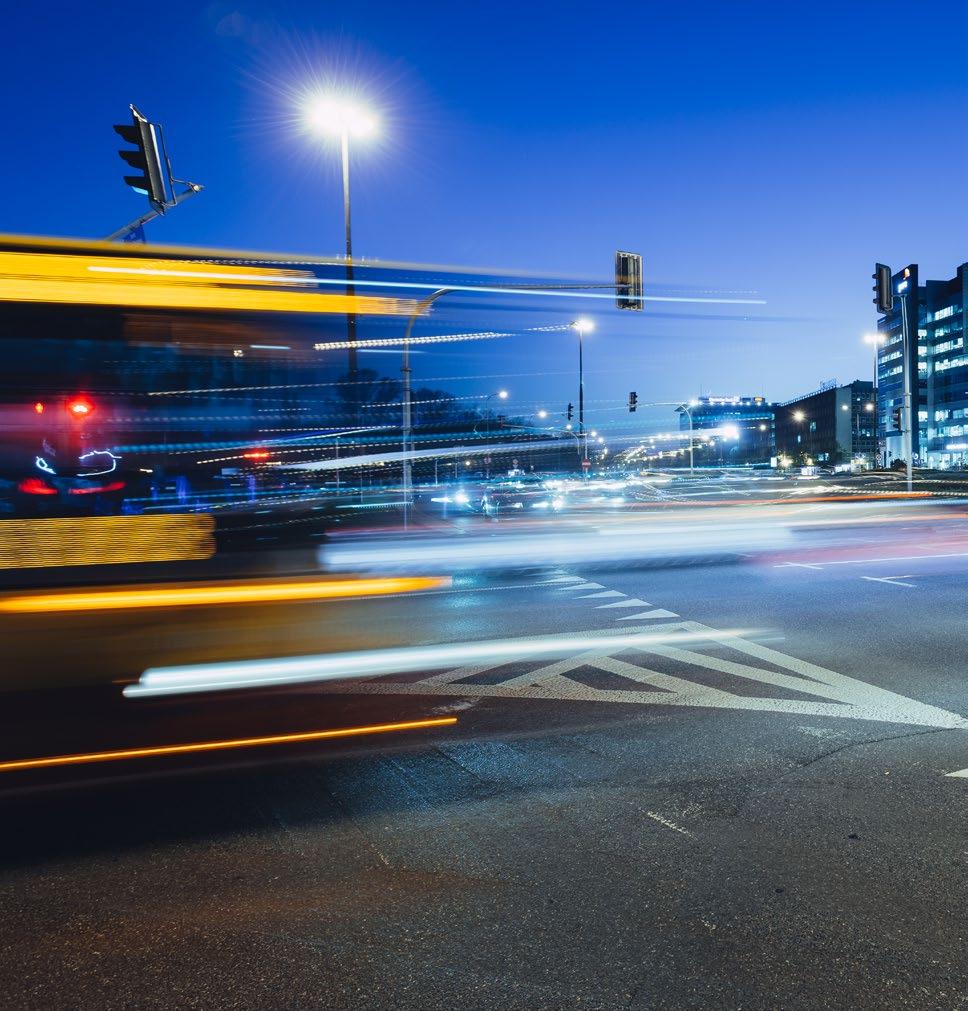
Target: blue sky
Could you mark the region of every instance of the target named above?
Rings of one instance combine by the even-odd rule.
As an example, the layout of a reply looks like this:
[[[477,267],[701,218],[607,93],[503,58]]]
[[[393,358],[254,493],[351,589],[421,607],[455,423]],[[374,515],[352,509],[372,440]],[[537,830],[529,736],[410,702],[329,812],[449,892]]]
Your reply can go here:
[[[874,323],[868,279],[874,262],[921,262],[923,277],[948,277],[968,255],[966,102],[968,14],[963,2],[663,3],[367,3],[280,2],[191,4],[173,0],[149,20],[117,2],[16,7],[6,10],[2,92],[19,97],[0,112],[5,143],[0,175],[5,198],[0,231],[100,237],[140,212],[142,204],[123,184],[112,123],[124,120],[128,101],[166,125],[176,172],[205,183],[205,192],[150,231],[156,241],[327,254],[340,251],[342,221],[335,153],[299,132],[294,107],[301,91],[315,80],[344,83],[368,96],[382,117],[382,137],[354,158],[354,237],[357,254],[371,257],[500,267],[606,278],[615,247],[645,254],[648,290],[755,290],[769,302],[754,321],[683,319],[654,312],[606,316],[589,351],[590,399],[615,403],[634,387],[642,401],[672,399],[699,391],[759,393],[781,400],[829,378],[867,378],[872,362],[859,336]],[[446,364],[420,359],[429,371],[536,372],[549,354],[572,353],[557,337],[542,346],[465,349]],[[523,376],[518,386],[527,400],[570,398],[570,379]]]

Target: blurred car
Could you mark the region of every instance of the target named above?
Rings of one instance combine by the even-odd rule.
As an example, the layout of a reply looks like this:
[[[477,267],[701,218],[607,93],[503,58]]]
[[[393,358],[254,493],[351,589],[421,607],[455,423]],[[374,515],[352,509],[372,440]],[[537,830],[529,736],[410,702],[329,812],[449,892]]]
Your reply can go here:
[[[483,512],[484,485],[476,482],[462,481],[454,484],[433,489],[429,499],[431,503],[441,506],[445,512],[451,509],[459,512],[478,513]]]
[[[565,491],[555,482],[550,488],[541,477],[529,475],[501,481],[493,482],[485,487],[482,499],[482,511],[488,518],[497,518],[502,516],[533,515],[535,511],[548,512],[559,512],[566,507]]]

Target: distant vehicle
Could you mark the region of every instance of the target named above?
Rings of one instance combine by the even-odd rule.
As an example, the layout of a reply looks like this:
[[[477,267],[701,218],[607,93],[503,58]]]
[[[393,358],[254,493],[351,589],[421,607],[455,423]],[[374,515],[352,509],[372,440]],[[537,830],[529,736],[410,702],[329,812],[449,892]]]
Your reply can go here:
[[[122,470],[122,458],[111,450],[98,403],[86,394],[78,393],[70,396],[4,404],[5,423],[0,451],[0,469],[5,497],[17,516],[118,513],[122,510],[125,493],[131,483],[131,476]]]
[[[482,508],[484,515],[490,518],[531,515],[536,511],[547,512],[559,512],[566,507],[565,493],[559,487],[548,487],[540,476],[530,475],[523,477],[492,483],[485,488],[482,500]]]
[[[482,512],[483,507],[484,485],[476,482],[462,481],[456,484],[433,489],[430,497],[430,501],[446,510],[451,509],[459,512],[478,513]]]

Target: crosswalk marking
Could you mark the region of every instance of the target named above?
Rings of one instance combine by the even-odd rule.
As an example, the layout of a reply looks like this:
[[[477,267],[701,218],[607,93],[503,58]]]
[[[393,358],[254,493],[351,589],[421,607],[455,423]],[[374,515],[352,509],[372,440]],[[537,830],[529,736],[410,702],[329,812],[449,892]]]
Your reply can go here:
[[[598,605],[598,609],[615,608],[648,607],[653,606],[648,602],[637,598],[627,598],[624,600],[611,603]]]
[[[577,599],[607,598],[622,597],[626,596],[622,593],[614,590],[603,590],[601,591],[589,594],[585,595]]]
[[[673,617],[680,617],[674,612],[661,608],[657,608],[652,610],[633,615],[622,615],[615,620],[620,620],[651,619]]]

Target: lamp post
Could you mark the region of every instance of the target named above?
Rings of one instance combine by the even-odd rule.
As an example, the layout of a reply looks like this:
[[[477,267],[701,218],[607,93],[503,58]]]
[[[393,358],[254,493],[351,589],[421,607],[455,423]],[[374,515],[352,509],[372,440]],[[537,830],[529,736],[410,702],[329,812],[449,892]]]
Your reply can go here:
[[[350,153],[350,137],[362,138],[373,134],[378,126],[375,117],[363,107],[352,101],[337,95],[318,95],[310,99],[306,108],[306,120],[309,127],[314,133],[339,137],[341,156],[346,261],[347,297],[355,296],[352,245],[349,159]],[[356,313],[347,312],[348,369],[351,374],[357,371],[356,329]]]
[[[878,391],[878,359],[880,347],[886,343],[887,338],[885,334],[879,333],[870,333],[863,336],[863,342],[873,346],[873,402],[876,410]],[[875,466],[877,456],[879,452],[878,425],[878,418],[875,412],[874,424],[875,450]]]
[[[577,330],[579,339],[579,429],[582,445],[582,462],[583,468],[587,473],[588,467],[588,448],[584,420],[584,394],[583,371],[583,338],[585,333],[594,331],[594,322],[586,318],[580,318],[572,323],[573,328]]]
[[[694,476],[694,441],[693,436],[694,430],[693,425],[692,408],[699,405],[697,400],[691,400],[687,403],[680,404],[676,410],[685,413],[689,422],[689,446],[690,468],[690,475]]]
[[[490,431],[490,412],[489,401],[495,397],[502,400],[506,400],[509,395],[507,390],[503,389],[484,396],[485,443],[489,443]],[[490,474],[490,451],[485,446],[485,478],[489,478]]]
[[[805,413],[801,410],[798,409],[792,412],[791,416],[798,426],[798,444],[801,448],[800,451],[802,456],[806,459],[806,451],[803,445],[802,439],[803,431],[803,422],[805,421],[806,417]]]

